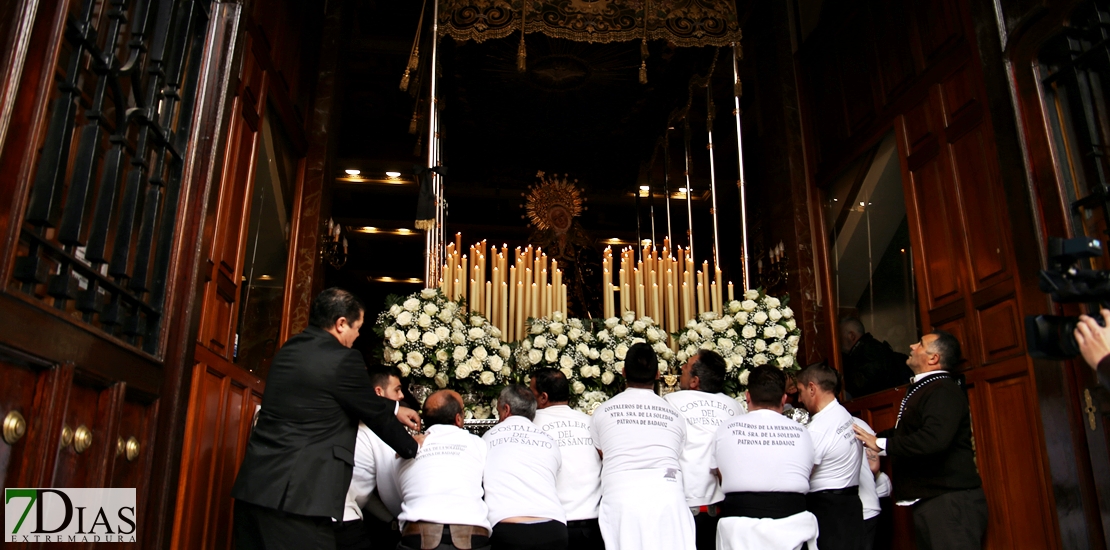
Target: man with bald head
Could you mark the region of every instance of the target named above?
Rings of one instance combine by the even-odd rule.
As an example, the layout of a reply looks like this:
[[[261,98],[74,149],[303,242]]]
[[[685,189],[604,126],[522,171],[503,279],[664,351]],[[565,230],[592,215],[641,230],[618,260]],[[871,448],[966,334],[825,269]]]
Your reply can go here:
[[[426,437],[415,458],[402,461],[397,470],[403,508],[398,518],[403,523],[401,544],[397,548],[404,550],[488,549],[490,532],[489,511],[483,499],[483,477],[488,449],[482,439],[462,429],[464,408],[461,396],[452,390],[441,390],[430,395],[424,403],[423,417]]]

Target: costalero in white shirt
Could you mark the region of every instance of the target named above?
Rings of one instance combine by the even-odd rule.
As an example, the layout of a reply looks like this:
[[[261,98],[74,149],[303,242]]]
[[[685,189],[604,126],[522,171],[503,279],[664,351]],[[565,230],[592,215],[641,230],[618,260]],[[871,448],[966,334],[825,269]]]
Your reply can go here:
[[[557,442],[531,421],[521,416],[510,416],[489,430],[482,438],[488,448],[485,472],[485,500],[489,510],[489,523],[494,525],[506,518],[520,516],[547,518],[565,523],[565,512],[557,494],[556,480],[561,464],[561,456]]]
[[[687,436],[680,460],[687,503],[691,507],[712,504],[722,501],[724,497],[716,477],[711,471],[713,450],[717,429],[733,417],[741,413],[736,400],[721,393],[710,393],[694,390],[683,390],[668,394],[664,399],[677,409],[686,420]]]
[[[394,518],[399,514],[401,502],[397,482],[396,467],[400,460],[395,451],[391,448],[360,421],[357,434],[354,455],[355,462],[352,473],[352,479],[346,498],[343,521],[350,521],[363,518],[363,511],[373,491],[377,489],[380,498]]]
[[[669,403],[649,389],[629,388],[599,406],[593,414],[590,431],[595,445],[604,455],[602,477],[624,471],[669,468],[679,472],[680,466],[678,458],[684,445],[686,437],[685,423],[679,412]]]
[[[881,512],[880,497],[889,495],[890,487],[889,479],[884,472],[879,472],[878,478],[871,471],[865,453],[860,467],[859,490],[859,495],[863,509],[863,519],[869,519],[878,516]],[[853,417],[852,421],[873,436],[875,432],[867,423],[858,417]],[[885,495],[878,492],[885,483]],[[867,451],[861,447],[861,453]]]
[[[533,422],[541,429],[558,442],[562,463],[556,482],[558,495],[565,511],[567,521],[573,521],[597,518],[601,492],[601,461],[590,434],[591,417],[566,405],[555,405],[537,411]]]
[[[810,486],[810,475],[814,461],[814,448],[810,433],[799,423],[775,411],[760,409],[731,419],[716,430],[712,467],[719,469],[722,477],[722,489],[723,493],[744,492],[777,492],[808,493]]]
[[[860,465],[863,456],[860,442],[855,438],[852,416],[839,402],[834,400],[818,413],[813,415],[807,426],[813,439],[815,452],[814,468],[810,480],[810,492],[832,489],[841,489],[859,485]]]
[[[433,425],[425,431],[427,436],[416,457],[402,461],[398,466],[398,475],[403,507],[398,519],[403,522],[422,521],[445,524],[475,525],[489,529],[488,510],[483,498],[482,486],[488,446],[480,438],[452,425]]]

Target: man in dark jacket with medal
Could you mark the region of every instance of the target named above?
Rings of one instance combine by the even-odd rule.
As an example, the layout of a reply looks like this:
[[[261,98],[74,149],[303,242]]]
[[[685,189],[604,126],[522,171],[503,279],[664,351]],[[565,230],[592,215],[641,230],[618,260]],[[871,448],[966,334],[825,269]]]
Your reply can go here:
[[[939,330],[924,336],[912,348],[907,364],[915,375],[902,402],[895,428],[873,435],[855,426],[856,435],[869,449],[892,457],[893,477],[893,497],[897,505],[912,506],[917,548],[921,550],[936,549],[980,549],[987,526],[987,504],[975,461],[969,406],[960,378],[953,372],[960,358],[960,344],[952,334]]]
[[[362,421],[403,458],[415,457],[420,441],[407,433],[404,426],[419,429],[419,416],[412,410],[375,394],[361,353],[351,348],[363,323],[364,308],[355,296],[344,290],[333,287],[322,292],[313,302],[308,329],[289,339],[274,357],[256,424],[251,435],[231,494],[235,501],[234,536],[238,550],[286,548],[333,550],[335,546],[332,518],[343,518],[345,495],[351,479],[358,422]]]

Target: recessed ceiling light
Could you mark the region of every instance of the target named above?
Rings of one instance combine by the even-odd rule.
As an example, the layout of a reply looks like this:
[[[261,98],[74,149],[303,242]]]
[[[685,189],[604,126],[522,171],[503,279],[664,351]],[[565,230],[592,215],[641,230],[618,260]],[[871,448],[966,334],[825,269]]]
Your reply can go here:
[[[648,191],[650,190],[650,186],[646,185],[642,185],[638,188],[642,191]]]
[[[356,176],[360,175],[361,171],[357,169],[347,169],[346,168],[345,173],[350,176]]]
[[[687,192],[687,188],[686,187],[682,187],[680,188],[679,189],[679,193],[685,193]]]
[[[267,281],[273,279],[273,277],[269,275],[265,274],[259,276],[259,280]]]
[[[393,171],[387,171],[386,173],[387,177],[396,179],[400,177],[401,176],[401,172]]]

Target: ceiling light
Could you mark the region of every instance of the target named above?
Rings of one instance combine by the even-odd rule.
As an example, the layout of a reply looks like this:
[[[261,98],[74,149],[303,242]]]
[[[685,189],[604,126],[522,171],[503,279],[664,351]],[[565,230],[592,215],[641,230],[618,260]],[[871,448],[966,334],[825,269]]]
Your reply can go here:
[[[395,179],[400,178],[401,174],[401,172],[393,171],[387,171],[386,173],[387,177]]]
[[[650,246],[652,242],[651,239],[643,239],[641,242],[642,246]]]
[[[397,232],[401,234],[408,234],[414,232],[410,229],[406,228],[401,228],[397,229]]]
[[[347,169],[346,168],[345,173],[350,176],[356,176],[360,175],[361,171],[357,169]]]
[[[378,228],[370,226],[364,226],[366,227],[362,227],[358,230],[361,232],[370,233],[375,233],[379,231]]]
[[[273,277],[269,275],[265,274],[261,275],[260,275],[258,279],[261,280],[266,281],[273,280]]]
[[[683,194],[687,192],[687,188],[686,187],[682,187],[678,189],[679,193],[683,193]]]
[[[646,185],[642,185],[638,188],[642,191],[648,191],[650,190],[650,186]]]
[[[865,206],[865,203],[861,201],[860,203],[859,201],[859,206]]]

